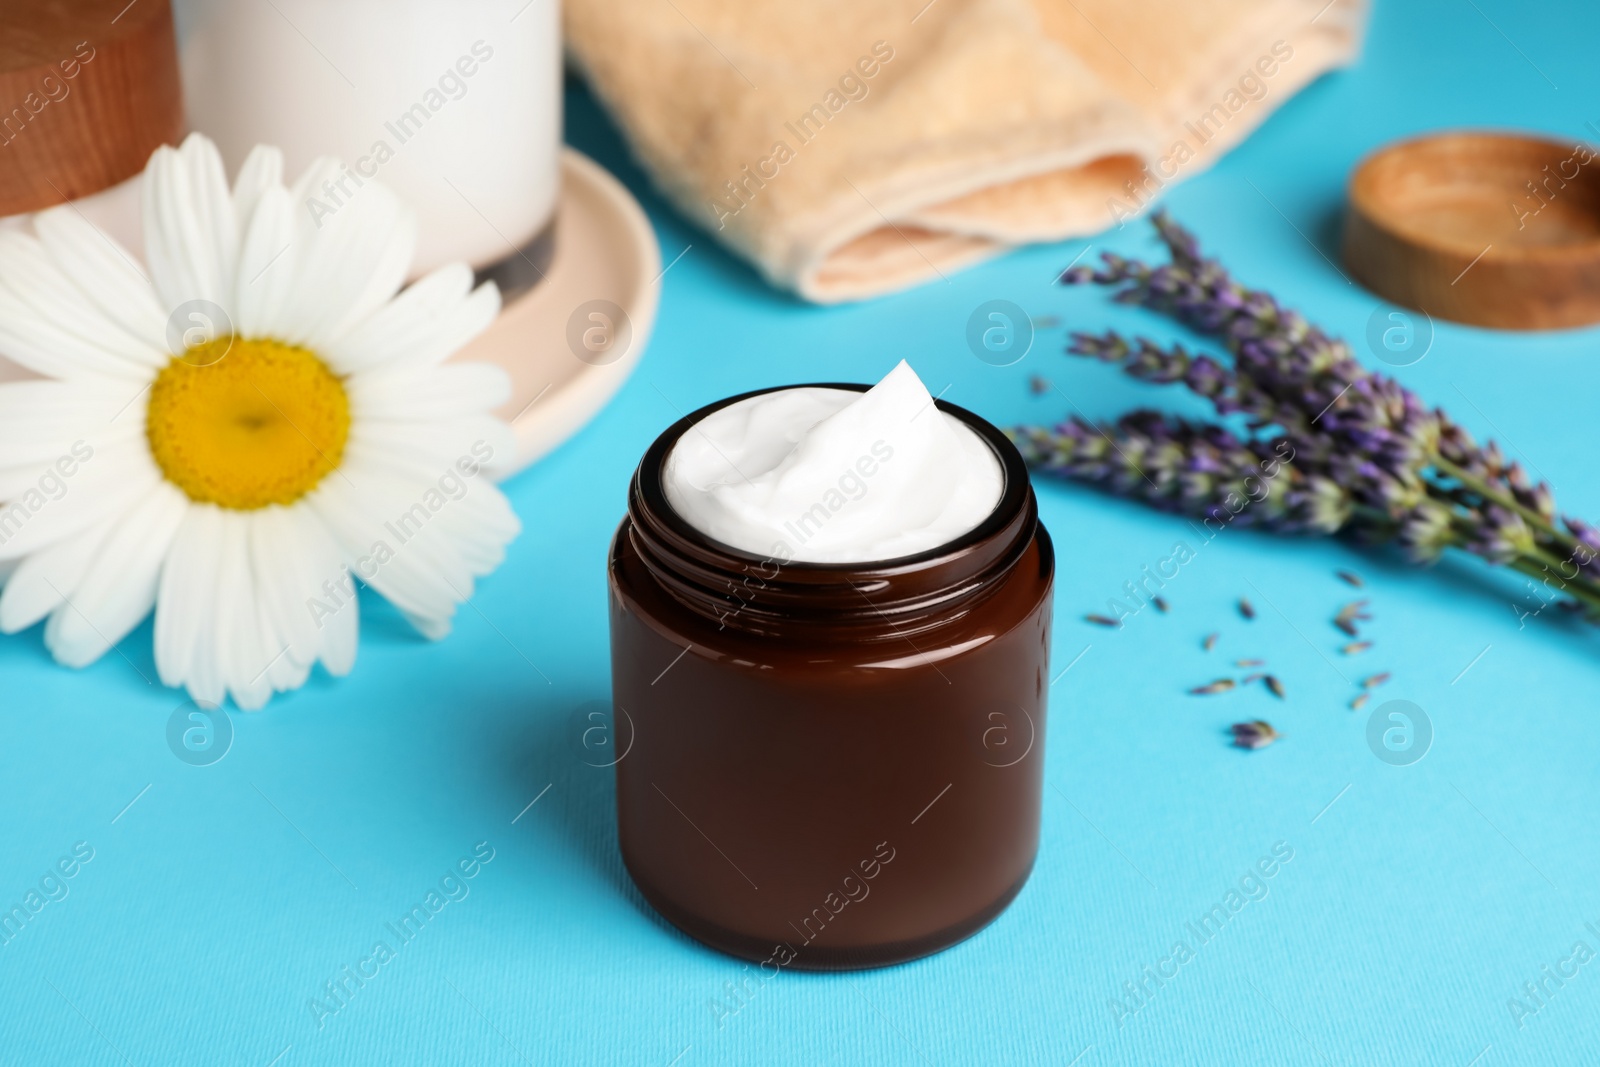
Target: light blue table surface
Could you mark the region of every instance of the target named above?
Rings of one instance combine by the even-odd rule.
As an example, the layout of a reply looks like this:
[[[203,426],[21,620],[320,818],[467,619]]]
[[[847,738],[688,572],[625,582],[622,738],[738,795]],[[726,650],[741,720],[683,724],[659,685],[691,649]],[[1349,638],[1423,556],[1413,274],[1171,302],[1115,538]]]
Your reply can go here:
[[[771,291],[651,191],[589,96],[569,90],[569,140],[617,172],[645,204],[669,262],[657,328],[638,372],[594,423],[507,488],[526,529],[445,642],[426,644],[376,598],[365,597],[358,669],[235,718],[233,750],[209,768],[175,760],[163,732],[180,695],[141,680],[154,675],[147,624],[89,671],[55,667],[35,631],[0,642],[0,899],[9,908],[79,843],[93,856],[0,953],[0,1060],[7,1064],[807,1064],[1600,1064],[1600,963],[1573,960],[1577,941],[1600,954],[1599,635],[1537,606],[1518,581],[1467,560],[1420,571],[1337,542],[1285,541],[1234,529],[1205,544],[1165,591],[1171,614],[1144,611],[1114,632],[1081,621],[1193,531],[1182,521],[1044,479],[1037,492],[1058,549],[1054,670],[1050,717],[1041,851],[1030,883],[1001,919],[965,944],[911,965],[855,975],[782,974],[730,1016],[711,1007],[742,966],[683,937],[647,909],[617,856],[611,775],[582,765],[567,742],[572,708],[609,695],[604,554],[639,454],[680,413],[739,390],[800,380],[874,380],[905,356],[934,390],[1003,424],[1067,414],[1062,395],[1031,396],[1029,376],[1042,375],[1095,416],[1181,398],[1059,354],[1065,327],[1042,328],[1025,360],[1001,369],[976,360],[962,338],[972,308],[999,297],[1074,327],[1168,328],[1051,280],[1086,247],[1154,253],[1147,227],[1025,251],[908,293],[853,307],[810,308]],[[1376,301],[1332,266],[1344,179],[1362,153],[1396,136],[1441,126],[1524,126],[1568,139],[1600,137],[1600,14],[1592,4],[1462,0],[1379,3],[1361,63],[1310,87],[1214,169],[1171,191],[1166,203],[1247,282],[1264,285],[1358,347]],[[1600,519],[1594,440],[1596,330],[1525,336],[1440,324],[1430,354],[1397,376],[1480,434],[1496,433],[1578,514]],[[1408,767],[1375,758],[1351,682],[1378,669],[1395,675],[1380,697],[1415,701],[1433,724],[1431,751]],[[482,841],[493,857],[409,944],[386,930]],[[1186,930],[1280,842],[1293,855],[1207,944]],[[1281,704],[1260,688],[1209,699],[1184,694],[1240,656],[1267,656],[1289,692]],[[1375,650],[1347,660],[1329,617],[1356,593],[1333,578],[1344,567],[1366,576]],[[307,1004],[384,939],[396,955],[320,1023]],[[1287,738],[1255,754],[1225,744],[1227,723],[1267,715]],[[1194,955],[1159,985],[1144,974],[1180,940]],[[1261,610],[1248,624],[1231,607],[1243,594]],[[1149,997],[1136,1009],[1123,984],[1143,980]]]

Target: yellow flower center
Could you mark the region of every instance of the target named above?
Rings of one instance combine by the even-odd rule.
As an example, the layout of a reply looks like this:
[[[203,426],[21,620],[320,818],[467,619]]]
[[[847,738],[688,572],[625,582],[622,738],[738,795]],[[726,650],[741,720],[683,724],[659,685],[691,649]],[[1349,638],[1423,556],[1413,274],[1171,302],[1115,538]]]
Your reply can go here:
[[[312,351],[270,340],[224,337],[193,347],[173,359],[159,374],[150,390],[146,431],[151,451],[164,476],[195,501],[242,511],[293,503],[317,486],[342,460],[350,425],[349,403],[343,384]]]

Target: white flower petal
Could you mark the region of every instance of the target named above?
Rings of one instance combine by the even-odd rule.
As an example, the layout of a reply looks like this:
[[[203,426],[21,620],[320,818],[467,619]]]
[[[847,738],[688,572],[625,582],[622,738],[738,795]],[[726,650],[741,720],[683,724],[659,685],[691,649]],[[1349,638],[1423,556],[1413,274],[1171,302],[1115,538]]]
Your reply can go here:
[[[63,274],[74,281],[76,288],[114,322],[164,362],[166,355],[166,313],[159,303],[150,280],[129,253],[106,234],[91,224],[72,205],[62,205],[34,216],[33,225],[38,237]]]
[[[240,664],[248,658],[248,650],[241,648],[239,640],[247,613],[249,624],[254,624],[254,612],[244,610],[248,604],[251,584],[248,568],[246,529],[239,521],[240,513],[221,508],[217,533],[217,557],[209,603],[206,607],[207,624],[214,639],[212,659],[224,692],[235,684]],[[267,661],[263,657],[258,671],[266,669]]]
[[[303,686],[309,677],[312,664],[299,662],[286,652],[279,655],[270,668],[267,678],[273,692],[283,692],[292,691]],[[263,628],[271,626],[271,620],[267,615],[268,608],[263,600],[260,604]]]
[[[430,526],[397,550],[395,558],[375,575],[371,584],[383,595],[410,613],[443,622],[453,618],[457,604],[470,599],[475,591],[475,579],[459,555],[444,537],[437,526]]]
[[[251,552],[257,589],[281,645],[290,648],[285,659],[305,669],[318,660],[332,616],[346,612],[358,613],[353,586],[349,584],[339,547],[326,527],[308,507],[298,505],[290,508],[270,508],[256,514],[251,529]]]
[[[286,336],[278,330],[285,319],[283,310],[295,284],[298,258],[294,245],[293,209],[288,191],[274,186],[262,194],[245,235],[236,284],[236,328],[245,337]]]
[[[321,216],[310,230],[299,224],[295,238],[298,257],[294,287],[277,326],[277,335],[318,350],[329,340],[348,330],[351,324],[362,321],[392,298],[404,280],[415,244],[415,219],[391,192],[376,183],[366,183],[334,213]]]
[[[146,166],[140,190],[145,250],[145,260],[160,307],[168,312],[186,300],[199,295],[199,282],[187,257],[183,253],[185,239],[179,222],[168,218],[186,192],[186,188],[172,189],[174,185],[186,186],[186,175],[177,163],[177,151],[169,146],[160,146],[152,155]]]
[[[418,333],[429,329],[464,303],[472,287],[473,273],[465,264],[445,265],[415,282],[367,320],[325,346],[322,353],[337,372],[354,374],[388,366],[400,348],[413,342]]]
[[[25,521],[21,513],[12,511],[13,505],[21,503],[29,514],[42,511],[50,502],[72,488],[69,480],[62,478],[56,464],[60,458],[70,456],[65,448],[34,449],[18,450],[20,466],[0,467],[0,546],[4,545],[11,535]],[[30,459],[24,457],[36,450],[39,454]]]
[[[298,601],[304,590],[317,588],[318,582],[306,575],[306,568],[312,564],[312,558],[298,520],[307,514],[304,508],[273,506],[259,510],[251,519],[249,548],[253,577],[266,618],[270,621],[273,633],[281,639],[288,650],[284,658],[298,664],[308,665],[316,661],[318,643],[315,623],[310,611]]]
[[[220,551],[221,515],[219,508],[208,504],[190,506],[172,543],[167,564],[161,572],[155,616],[155,661],[163,684],[174,687],[188,686],[194,697],[220,704],[223,697],[214,668],[209,674],[210,685],[201,687],[195,680],[215,654],[211,636],[211,613]]]
[[[142,190],[147,264],[161,306],[169,312],[188,300],[205,299],[221,305],[231,316],[232,277],[236,266],[238,234],[235,211],[227,189],[225,172],[214,145],[199,134],[190,134],[181,149],[158,148],[147,165]]]
[[[47,380],[22,381],[0,385],[0,501],[10,500],[34,484],[50,465],[59,465],[57,473],[74,478],[77,466],[110,449],[126,448],[143,449],[144,406],[133,403],[143,388],[113,379],[106,382],[71,383]]]
[[[470,269],[460,263],[440,268],[407,288],[380,310],[324,346],[320,353],[337,372],[346,375],[381,367],[430,365],[440,363],[488,328],[500,310],[500,295],[492,282],[468,293],[472,278]]]
[[[423,636],[430,641],[442,640],[449,635],[452,629],[452,622],[453,616],[449,618],[437,618],[426,616],[420,616],[402,612],[407,621]]]
[[[483,363],[451,363],[443,366],[383,368],[351,376],[346,383],[353,420],[412,421],[440,420],[480,414],[498,407],[510,397],[510,377],[500,366]]]
[[[329,479],[306,499],[341,542],[348,559],[357,563],[357,571],[365,582],[406,613],[439,618],[451,617],[456,602],[471,595],[472,577],[460,560],[441,548],[426,526],[427,508],[416,501],[403,480],[367,478],[358,497],[346,484]],[[393,551],[392,557],[375,569],[359,567],[359,559],[381,540]],[[424,507],[415,527],[403,518],[410,506]],[[385,517],[394,516],[402,525],[386,529]]]
[[[241,235],[248,233],[253,216],[262,195],[270,189],[281,189],[283,185],[283,155],[280,149],[266,145],[257,145],[251,151],[240,170],[235,182],[232,197],[237,232]]]
[[[290,632],[298,619],[295,612],[282,610],[285,603],[292,603],[300,589],[311,584],[303,576],[315,557],[295,537],[296,519],[316,525],[316,520],[306,509],[274,506],[251,513],[248,517],[248,550],[251,579],[254,587],[257,623],[268,663],[265,673],[265,690],[234,697],[246,711],[262,707],[270,693],[295,689],[303,685],[317,656],[317,637],[308,612],[300,608],[309,636]]]
[[[62,432],[75,432],[110,423],[140,391],[121,380],[102,380],[68,383],[46,380],[24,380],[0,384],[0,430],[16,421],[31,420],[40,427],[53,423],[72,428]]]
[[[114,449],[96,454],[91,461],[84,463],[55,498],[41,491],[37,497],[26,494],[0,507],[0,559],[18,559],[87,529],[111,514],[124,513],[152,490],[161,479],[149,456],[132,449]]]
[[[143,426],[130,420],[130,425],[105,428],[100,435],[90,440],[61,433],[62,428],[54,424],[39,428],[37,436],[31,440],[24,436],[28,424],[0,426],[0,451],[17,465],[0,466],[0,502],[24,501],[31,511],[40,509],[40,501],[29,494],[35,489],[46,498],[53,498],[71,490],[82,465],[97,456],[144,450]]]
[[[323,620],[320,660],[327,671],[335,677],[343,677],[353,669],[357,657],[359,629],[359,601],[351,599],[332,615]],[[332,545],[334,535],[330,530],[326,535]]]
[[[419,502],[436,514],[464,510],[491,532],[504,532],[503,541],[509,541],[520,529],[520,524],[488,474],[488,464],[481,459],[488,451],[480,448],[476,455],[464,450],[454,462],[424,449],[410,455],[395,447],[358,447],[348,445],[341,470],[350,496],[369,514],[390,523]],[[420,435],[430,428],[425,425],[413,425],[409,432]],[[459,458],[468,460],[467,470],[463,470]],[[479,485],[489,491],[480,494]],[[404,438],[405,430],[395,435]],[[471,464],[480,464],[474,471]]]
[[[76,590],[66,597],[66,603],[52,614],[44,638],[57,661],[69,667],[83,667],[100,658],[130,632],[148,613],[154,604],[160,571],[175,533],[190,503],[176,488],[162,482],[115,525],[95,553]]]
[[[235,206],[230,193],[225,168],[217,147],[210,139],[199,133],[191,133],[180,146],[180,156],[188,169],[194,209],[200,224],[202,237],[209,243],[209,257],[214,264],[216,289],[225,296],[231,295],[238,256],[239,231]]]
[[[254,515],[245,512],[225,511],[221,562],[216,590],[214,622],[218,636],[218,663],[224,684],[238,706],[247,711],[263,707],[272,691],[268,675],[282,647],[272,647],[275,635],[263,631],[260,607],[250,555],[250,531]]]
[[[307,203],[312,193],[339,176],[339,164],[334,158],[322,157],[315,160],[281,199],[282,207],[274,206],[276,214],[271,223],[274,240],[281,236],[288,244],[280,243],[266,252],[254,254],[257,262],[276,254],[280,248],[288,247],[284,258],[290,267],[280,270],[281,264],[272,266],[269,276],[276,276],[280,287],[271,301],[263,301],[263,306],[270,304],[271,317],[259,319],[259,334],[292,343],[304,343],[324,311],[323,293],[313,290],[302,295],[303,264],[317,238],[318,228]],[[241,280],[240,285],[250,284],[257,275],[253,272]],[[258,215],[267,202],[266,197],[258,207]]]
[[[447,481],[394,466],[356,462],[346,463],[351,482],[326,483],[308,499],[339,535],[359,576],[394,604],[426,635],[436,638],[446,633],[457,604],[473,595],[475,577],[488,573],[502,560],[504,547],[521,529],[504,496],[482,475],[469,480],[452,470]]]
[[[392,204],[394,210],[374,209],[376,217],[363,223],[365,241],[353,245],[352,254],[344,258],[336,276],[342,284],[342,292],[334,298],[333,306],[345,309],[324,321],[308,339],[308,345],[318,350],[367,319],[391,300],[403,285],[414,255],[417,233],[415,213],[402,205],[386,190],[375,187],[365,192],[378,204]]]
[[[504,495],[492,484],[485,480],[471,485],[466,495],[440,511],[435,517],[440,529],[464,563],[475,576],[484,576],[496,569],[504,559],[505,546],[521,532],[521,524]]]
[[[125,372],[115,366],[115,361],[100,351],[90,350],[79,342],[65,335],[47,320],[40,318],[24,303],[0,285],[0,354],[22,367],[39,375],[60,380],[81,380],[86,378],[111,376],[134,382],[140,377],[131,371]]]
[[[100,312],[60,270],[37,237],[14,231],[0,231],[0,351],[23,365],[49,377],[74,378],[91,372],[126,379],[148,379],[166,358]]]
[[[109,516],[81,533],[61,540],[19,561],[0,596],[0,632],[15,633],[34,625],[59,607],[76,592],[97,551],[108,535],[124,517],[119,514]]]
[[[320,201],[323,207],[337,209],[338,205],[331,203],[333,196],[329,191],[340,176],[341,166],[337,159],[325,156],[314,158],[289,190],[293,202],[298,205],[305,205],[305,209],[296,213],[298,236],[311,236],[318,228],[318,222],[327,218],[311,210],[311,202],[314,198]]]
[[[515,437],[507,424],[490,415],[477,415],[436,422],[414,422],[367,420],[352,424],[346,449],[347,465],[353,456],[386,468],[406,471],[426,482],[432,482],[453,469],[458,470],[462,461],[491,468],[508,462],[515,452]]]

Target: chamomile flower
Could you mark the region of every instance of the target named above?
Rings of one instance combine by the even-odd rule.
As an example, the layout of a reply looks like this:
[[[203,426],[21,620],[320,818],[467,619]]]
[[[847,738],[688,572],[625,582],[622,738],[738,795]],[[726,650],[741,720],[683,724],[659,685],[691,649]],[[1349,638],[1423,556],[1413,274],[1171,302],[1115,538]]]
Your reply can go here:
[[[0,386],[0,575],[0,629],[13,633],[44,620],[46,643],[59,663],[77,667],[97,661],[154,610],[154,659],[162,681],[205,701],[260,708],[274,692],[300,687],[317,661],[336,676],[351,670],[358,645],[357,579],[388,599],[427,637],[442,637],[477,578],[495,568],[520,524],[483,469],[512,455],[510,428],[489,413],[509,395],[509,380],[497,366],[443,362],[493,321],[501,303],[492,283],[476,288],[466,265],[445,266],[402,290],[414,250],[415,220],[390,192],[368,181],[332,215],[314,221],[304,206],[311,191],[341,174],[334,161],[320,161],[286,188],[279,151],[260,146],[248,157],[231,192],[215,145],[192,134],[179,149],[159,148],[143,175],[144,267],[66,204],[33,217],[31,230],[0,231],[0,353],[39,377]]]

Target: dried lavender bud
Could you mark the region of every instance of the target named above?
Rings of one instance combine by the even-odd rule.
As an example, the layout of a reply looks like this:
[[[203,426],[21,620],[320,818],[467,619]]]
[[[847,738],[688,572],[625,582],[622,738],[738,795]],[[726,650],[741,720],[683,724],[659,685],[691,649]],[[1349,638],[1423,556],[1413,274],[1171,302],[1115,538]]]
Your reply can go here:
[[[1252,620],[1257,616],[1254,608],[1250,601],[1246,598],[1241,598],[1238,602],[1238,609],[1241,616],[1247,620]]]
[[[1236,687],[1235,680],[1223,678],[1201,686],[1193,688],[1189,691],[1191,695],[1213,695],[1230,691]]]
[[[1111,628],[1119,628],[1123,625],[1119,620],[1102,615],[1096,614],[1089,614],[1084,617],[1086,621],[1094,624]]]
[[[1333,621],[1335,626],[1352,637],[1358,636],[1358,631],[1355,625],[1356,620],[1369,620],[1371,616],[1363,612],[1363,608],[1367,601],[1361,600],[1344,605],[1340,610]]]
[[[1373,641],[1358,641],[1349,643],[1341,647],[1340,651],[1346,655],[1354,655],[1369,650],[1373,645]]]
[[[1033,375],[1029,381],[1029,387],[1031,392],[1036,396],[1048,394],[1052,388],[1051,382],[1047,379],[1038,375]]]
[[[1169,610],[1168,602],[1163,598],[1159,596],[1152,597],[1152,602],[1157,609],[1163,613],[1167,613]]]
[[[1366,689],[1372,689],[1382,685],[1388,681],[1391,677],[1390,672],[1382,672],[1363,679],[1361,683],[1362,687]]]
[[[1354,587],[1361,588],[1364,584],[1360,576],[1348,570],[1340,570],[1335,572],[1337,577]]]
[[[1280,699],[1285,699],[1285,691],[1284,687],[1279,679],[1269,674],[1264,677],[1264,683],[1269,690],[1275,696]]]
[[[1254,667],[1266,665],[1266,660],[1259,658],[1248,658],[1235,660],[1235,665],[1239,667]]]
[[[1234,744],[1240,747],[1254,750],[1266,747],[1282,736],[1265,720],[1255,720],[1250,722],[1232,724],[1231,729],[1234,736]]]
[[[1350,706],[1350,710],[1355,711],[1359,711],[1368,702],[1370,694],[1366,693],[1361,693],[1352,700]]]
[[[1207,635],[1202,642],[1202,646],[1205,651],[1211,651],[1215,646],[1219,637],[1218,633],[1213,632]]]

